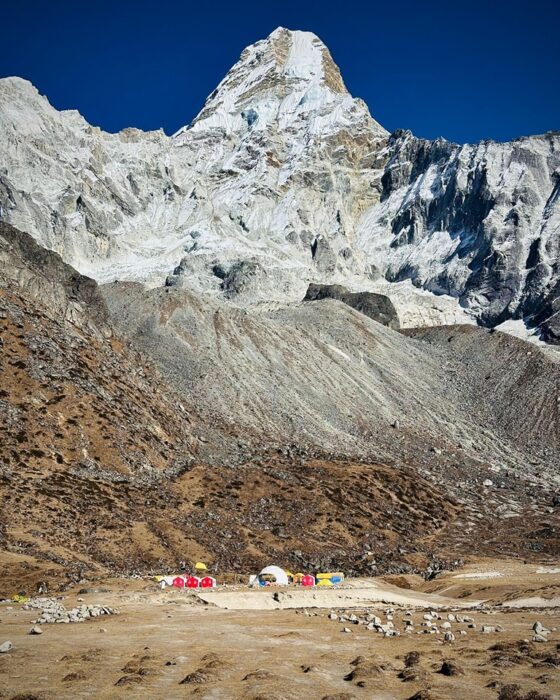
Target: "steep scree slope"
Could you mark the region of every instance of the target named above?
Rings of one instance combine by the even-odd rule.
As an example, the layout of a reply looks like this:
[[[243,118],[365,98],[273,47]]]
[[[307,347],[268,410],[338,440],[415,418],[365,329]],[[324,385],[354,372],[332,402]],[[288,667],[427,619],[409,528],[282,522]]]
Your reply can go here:
[[[479,464],[502,464],[525,469],[528,454],[550,474],[559,461],[557,390],[560,366],[552,349],[546,353],[518,339],[467,326],[457,327],[456,336],[472,338],[472,347],[450,346],[447,352],[437,351],[426,342],[416,341],[378,323],[340,301],[325,299],[263,309],[239,309],[175,288],[146,289],[136,283],[115,283],[101,287],[116,328],[151,358],[176,389],[205,411],[213,410],[220,420],[254,434],[260,441],[322,450],[355,458],[408,459],[430,463],[433,448],[444,447],[444,451]],[[508,359],[518,363],[506,380],[503,375]],[[505,418],[516,411],[517,422]],[[494,337],[503,337],[501,350]]]

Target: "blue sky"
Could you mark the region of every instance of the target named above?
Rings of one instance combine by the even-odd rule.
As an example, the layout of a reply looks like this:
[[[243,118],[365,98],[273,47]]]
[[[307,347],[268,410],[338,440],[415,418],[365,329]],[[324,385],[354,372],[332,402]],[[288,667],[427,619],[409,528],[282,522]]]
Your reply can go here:
[[[31,80],[56,108],[77,108],[89,122],[112,132],[131,125],[146,129],[164,128],[169,134],[191,120],[245,46],[268,35],[277,26],[314,31],[328,45],[352,95],[364,98],[373,116],[388,129],[407,128],[427,139],[440,136],[463,143],[489,138],[501,140],[560,128],[560,2],[514,0],[398,2],[333,3],[285,0],[276,3],[232,0],[209,2],[111,2],[75,3],[54,1],[7,3],[1,13],[0,76],[18,75]]]

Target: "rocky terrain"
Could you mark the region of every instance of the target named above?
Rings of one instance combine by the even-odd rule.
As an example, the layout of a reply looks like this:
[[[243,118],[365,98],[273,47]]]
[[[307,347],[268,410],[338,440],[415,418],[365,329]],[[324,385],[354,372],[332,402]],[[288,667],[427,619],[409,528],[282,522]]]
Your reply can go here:
[[[476,551],[546,560],[558,555],[558,356],[510,336],[467,326],[399,332],[370,319],[371,301],[359,311],[339,299],[326,298],[248,312],[174,287],[147,289],[136,283],[115,283],[98,287],[13,227],[1,225],[0,307],[3,437],[0,449],[0,534],[11,572],[4,585],[33,585],[41,578],[70,581],[95,572],[169,570],[185,559],[206,559],[223,571],[243,571],[283,556],[295,568],[344,567],[348,572],[425,571],[434,564],[445,566]]]
[[[558,279],[560,208],[560,136],[556,131],[507,143],[452,144],[440,139],[430,143],[403,131],[390,135],[371,117],[366,104],[350,95],[326,46],[312,33],[280,29],[246,49],[212,94],[195,120],[172,136],[133,129],[110,135],[87,123],[75,110],[57,112],[31,84],[18,78],[0,79],[0,218],[29,233],[81,272],[101,281],[141,281],[157,287],[167,283],[246,307],[261,303],[303,300],[309,284],[342,284],[352,292],[376,292],[390,296],[402,327],[478,321],[490,328],[512,319],[532,328],[547,342],[558,343]]]
[[[204,593],[157,589],[156,583],[145,580],[106,580],[103,588],[68,590],[62,600],[34,599],[28,605],[0,604],[2,643],[0,647],[0,694],[8,699],[47,700],[93,694],[98,698],[215,697],[249,700],[265,697],[280,700],[308,697],[319,700],[364,700],[374,697],[425,700],[447,700],[468,695],[485,700],[556,700],[560,691],[558,672],[560,619],[552,597],[559,589],[559,575],[550,570],[495,560],[479,560],[476,566],[439,577],[437,583],[444,595],[427,592],[436,582],[423,583],[417,576],[400,576],[401,589],[383,580],[358,579],[335,590],[303,590],[297,588],[255,591],[239,585]],[[118,610],[119,615],[88,616],[79,624],[34,624],[34,620],[44,606],[77,610]],[[519,597],[536,590],[544,596],[518,608]]]

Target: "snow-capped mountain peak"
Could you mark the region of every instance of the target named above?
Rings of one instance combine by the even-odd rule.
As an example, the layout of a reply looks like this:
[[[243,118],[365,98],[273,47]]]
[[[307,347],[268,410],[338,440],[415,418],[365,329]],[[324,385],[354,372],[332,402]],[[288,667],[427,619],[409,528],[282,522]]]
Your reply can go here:
[[[489,325],[515,318],[535,325],[559,313],[560,136],[556,133],[505,144],[458,146],[443,141],[427,142],[406,133],[388,134],[371,116],[365,102],[350,96],[326,46],[313,33],[280,29],[247,48],[211,95],[194,121],[173,135],[129,129],[112,135],[90,125],[75,111],[58,112],[28,82],[15,78],[0,80],[0,216],[61,254],[67,262],[99,280],[137,279],[153,285],[176,284],[243,304],[302,300],[310,282],[342,284],[354,290],[380,290],[392,297],[403,325],[449,323],[477,319]]]
[[[221,130],[226,135],[241,134],[247,130],[265,131],[272,123],[282,130],[306,126],[315,134],[335,127],[339,121],[353,121],[351,114],[357,112],[382,134],[387,133],[371,119],[364,103],[351,97],[346,89],[339,70],[323,42],[311,32],[292,31],[279,27],[264,40],[251,45],[243,51],[240,58],[209,97],[200,113],[190,125],[183,127],[174,136],[179,136],[187,131]]]

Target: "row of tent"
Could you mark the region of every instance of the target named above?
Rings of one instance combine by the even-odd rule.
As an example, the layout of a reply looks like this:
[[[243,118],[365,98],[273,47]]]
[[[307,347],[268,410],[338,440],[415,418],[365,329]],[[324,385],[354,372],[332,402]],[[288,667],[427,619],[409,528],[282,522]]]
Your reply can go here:
[[[171,586],[175,588],[212,588],[216,587],[216,579],[210,576],[205,576],[201,578],[193,575],[187,576],[178,575],[176,576],[162,576],[157,578],[161,588],[165,588],[167,586]]]
[[[254,586],[260,586],[275,585],[286,586],[291,584],[300,585],[306,587],[318,586],[323,587],[329,587],[340,583],[344,580],[344,576],[343,572],[319,573],[315,575],[299,573],[294,574],[279,567],[273,565],[264,568],[258,575],[251,576],[249,580],[249,585]]]
[[[294,574],[277,566],[272,565],[264,568],[259,574],[250,576],[248,585],[255,586],[268,586],[272,585],[285,586],[292,584],[308,587],[329,587],[341,583],[344,579],[343,572],[317,573],[316,575],[300,573]],[[162,589],[168,586],[176,588],[202,588],[206,589],[216,587],[217,583],[214,577],[207,575],[201,577],[194,575],[155,576],[155,580],[159,582]],[[202,567],[206,568],[204,564],[198,563],[195,568],[202,573]]]

